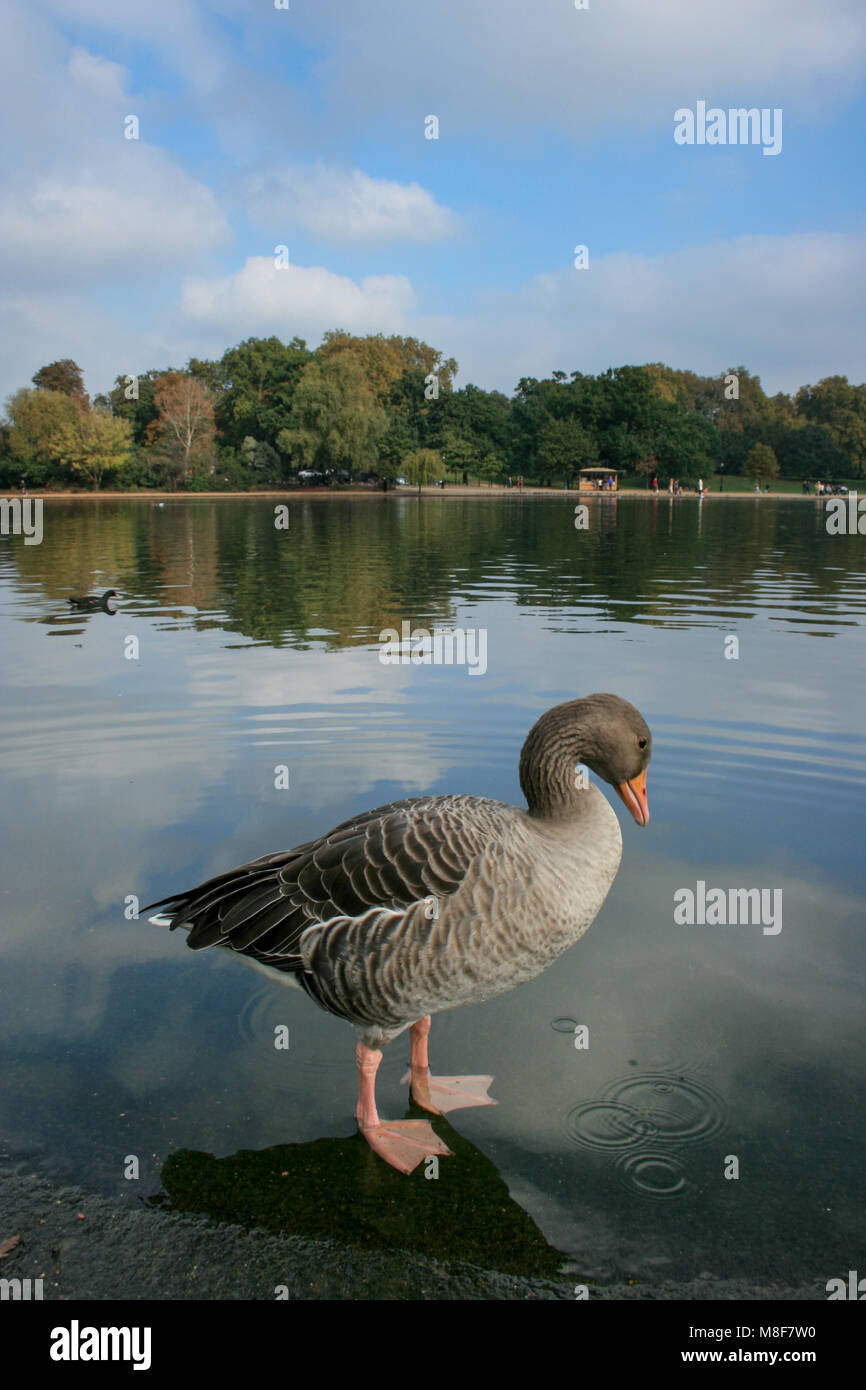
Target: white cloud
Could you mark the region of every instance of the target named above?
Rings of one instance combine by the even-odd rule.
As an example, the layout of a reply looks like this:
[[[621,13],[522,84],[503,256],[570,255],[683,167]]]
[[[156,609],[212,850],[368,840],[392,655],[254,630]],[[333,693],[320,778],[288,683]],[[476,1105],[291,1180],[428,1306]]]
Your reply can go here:
[[[253,175],[246,181],[245,194],[250,218],[262,225],[300,226],[319,238],[339,243],[431,242],[454,235],[460,226],[454,213],[438,204],[432,194],[415,182],[401,185],[398,181],[372,178],[361,170],[331,167],[320,164],[309,168],[289,167],[264,175]]]
[[[466,314],[415,319],[412,329],[445,346],[460,362],[461,380],[511,391],[522,375],[544,376],[555,369],[595,372],[620,364],[658,361],[708,374],[742,363],[761,376],[766,390],[787,390],[836,372],[866,380],[866,353],[859,328],[866,313],[866,277],[860,236],[824,233],[753,236],[688,248],[654,257],[626,253],[591,259],[588,271],[569,270],[535,277],[514,291],[491,291],[479,296]]]
[[[421,140],[424,114],[440,116],[442,141],[467,132],[512,132],[517,140],[537,126],[551,126],[580,142],[639,119],[642,126],[658,129],[671,122],[674,109],[702,97],[720,105],[775,106],[790,102],[802,111],[839,107],[860,83],[866,51],[866,13],[860,0],[815,5],[813,0],[652,0],[608,0],[579,12],[566,0],[476,0],[439,0],[427,15],[402,0],[383,0],[360,7],[345,6],[344,0],[318,0],[318,4],[293,11],[299,32],[328,48],[318,70],[335,102],[358,118],[381,114],[397,125],[414,119]]]
[[[416,298],[408,278],[402,275],[367,276],[358,283],[321,267],[290,266],[278,269],[273,258],[251,256],[240,270],[231,275],[190,278],[184,283],[181,306],[183,314],[194,323],[223,331],[227,341],[236,335],[279,333],[288,338],[296,333],[311,340],[317,340],[327,328],[341,326],[353,332],[403,331]]]
[[[5,273],[19,277],[29,271],[41,281],[55,278],[66,283],[121,275],[134,282],[144,272],[165,267],[175,268],[208,250],[227,244],[228,226],[211,190],[193,179],[160,152],[132,140],[125,150],[109,151],[98,169],[47,175],[8,191],[0,213],[0,244]]]
[[[71,53],[68,65],[68,72],[77,85],[86,89],[102,100],[123,101],[127,75],[126,70],[119,64],[89,52],[85,49],[76,46]]]
[[[145,4],[117,4],[115,0],[42,0],[46,9],[55,12],[64,26],[74,22],[112,34],[139,47],[146,45],[159,52],[172,67],[181,72],[198,90],[208,90],[218,82],[226,67],[227,57],[224,44],[214,34],[207,7],[196,0],[150,0]]]
[[[66,44],[40,13],[9,6],[4,48],[0,57],[0,120],[10,134],[4,153],[3,199],[0,205],[0,282],[13,287],[16,296],[33,296],[120,276],[135,285],[147,273],[182,269],[193,260],[201,267],[203,254],[228,242],[228,225],[212,191],[148,141],[149,106],[127,91],[127,69],[83,46]],[[141,119],[141,140],[127,140],[124,135],[124,118],[133,113]],[[83,18],[96,18],[99,4],[81,6]]]
[[[200,92],[221,90],[241,55],[270,51],[289,36],[321,54],[315,68],[331,98],[321,121],[345,126],[373,113],[397,126],[413,119],[423,140],[423,116],[435,112],[442,120],[442,138],[469,130],[523,135],[533,126],[551,126],[580,142],[637,117],[655,129],[672,120],[673,109],[702,97],[719,104],[771,106],[789,103],[802,110],[839,109],[861,80],[866,48],[866,12],[860,0],[734,0],[606,0],[580,12],[567,0],[439,0],[429,12],[399,0],[370,0],[361,7],[328,0],[276,12],[270,0],[149,0],[148,5],[118,6],[115,0],[42,0],[49,12],[154,50]],[[233,54],[221,22],[242,29],[242,40]]]
[[[357,281],[322,267],[293,266],[278,271],[270,257],[250,258],[236,273],[188,278],[176,306],[156,314],[150,326],[95,306],[82,294],[58,288],[45,295],[10,293],[0,303],[8,331],[0,341],[0,384],[3,396],[22,385],[43,362],[67,355],[81,363],[90,391],[106,390],[118,373],[183,362],[190,356],[219,356],[228,344],[251,335],[301,336],[314,345],[326,329],[341,326],[352,332],[409,332],[434,343],[460,362],[460,381],[510,392],[522,376],[544,376],[554,369],[596,372],[621,364],[654,361],[711,374],[742,363],[760,376],[767,391],[788,390],[837,372],[866,381],[866,352],[858,326],[866,314],[866,275],[858,236],[823,233],[739,238],[657,256],[618,255],[591,259],[589,271],[570,270],[533,277],[514,290],[488,290],[450,315],[421,313],[410,281],[402,275],[369,276]]]
[[[322,267],[296,266],[277,271],[270,257],[251,258],[234,274],[194,277],[186,281],[178,305],[156,315],[150,327],[93,306],[82,294],[58,290],[46,296],[11,294],[0,305],[9,332],[0,340],[0,382],[4,396],[22,384],[45,362],[67,355],[81,363],[90,391],[106,390],[118,373],[183,362],[190,356],[219,356],[227,345],[247,336],[276,334],[286,340],[297,334],[315,345],[326,329],[341,326],[352,332],[404,332],[430,340],[460,362],[460,381],[510,392],[522,376],[544,376],[555,369],[597,372],[621,364],[657,361],[710,374],[741,363],[760,375],[767,391],[788,390],[837,372],[866,381],[866,352],[858,326],[866,314],[866,275],[858,236],[823,233],[740,238],[657,256],[618,255],[591,259],[589,271],[570,270],[533,277],[514,290],[485,291],[456,313],[431,315],[418,310],[411,282],[402,275],[370,276],[357,281]]]

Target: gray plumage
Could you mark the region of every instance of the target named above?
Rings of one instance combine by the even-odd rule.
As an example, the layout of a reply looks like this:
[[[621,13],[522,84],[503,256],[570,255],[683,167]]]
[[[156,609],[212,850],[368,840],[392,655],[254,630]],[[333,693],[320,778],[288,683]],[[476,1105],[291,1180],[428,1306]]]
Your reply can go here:
[[[253,964],[290,976],[325,1009],[353,1023],[366,1047],[380,1048],[424,1015],[488,999],[538,975],[583,935],[599,911],[617,871],[623,851],[619,823],[603,793],[574,774],[581,762],[617,786],[644,773],[651,751],[651,734],[637,710],[614,695],[598,695],[560,705],[542,715],[525,742],[519,770],[528,809],[465,794],[410,798],[371,810],[292,850],[266,856],[153,906],[168,905],[158,920],[186,928],[192,950],[217,945],[243,954]]]

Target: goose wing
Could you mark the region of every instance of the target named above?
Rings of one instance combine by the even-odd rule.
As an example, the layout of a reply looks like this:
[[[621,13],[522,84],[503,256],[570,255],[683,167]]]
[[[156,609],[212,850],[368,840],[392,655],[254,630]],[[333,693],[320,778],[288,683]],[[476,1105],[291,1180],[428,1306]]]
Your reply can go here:
[[[305,970],[299,939],[308,928],[334,921],[334,929],[365,920],[372,928],[380,915],[371,908],[400,912],[431,896],[440,899],[454,894],[495,830],[496,813],[512,809],[470,795],[396,801],[345,822],[320,838],[284,852],[271,854],[210,880],[192,890],[151,905],[165,908],[160,920],[189,929],[188,945],[196,950],[220,944],[283,971],[300,974]]]

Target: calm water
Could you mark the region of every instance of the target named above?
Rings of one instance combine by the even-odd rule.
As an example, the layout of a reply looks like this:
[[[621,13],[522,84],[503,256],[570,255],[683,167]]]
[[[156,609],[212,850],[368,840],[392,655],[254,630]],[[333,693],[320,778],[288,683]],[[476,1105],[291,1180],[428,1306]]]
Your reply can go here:
[[[864,1242],[864,796],[866,740],[862,727],[866,566],[863,537],[828,537],[817,501],[593,500],[588,531],[573,528],[574,497],[567,498],[291,500],[289,531],[275,531],[273,502],[254,500],[46,502],[43,545],[0,538],[4,875],[0,940],[0,1156],[130,1201],[167,1191],[175,1204],[370,1242],[406,1242],[507,1267],[541,1268],[547,1241],[590,1277],[672,1278],[702,1273],[816,1282],[856,1268]],[[146,903],[255,856],[311,838],[359,810],[408,794],[464,790],[520,802],[516,762],[524,734],[546,706],[600,689],[632,699],[654,730],[648,829],[623,820],[624,863],[603,910],[585,939],[539,980],[488,1004],[438,1016],[431,1038],[434,1071],[493,1073],[497,1108],[462,1111],[437,1130],[465,1141],[434,1182],[391,1174],[354,1137],[353,1030],[224,955],[190,953],[181,936],[123,916],[128,894]],[[487,629],[487,669],[380,664],[378,632],[402,623]],[[783,927],[677,925],[672,895],[700,880],[709,886],[782,889]],[[404,1116],[406,1041],[387,1050],[378,1091],[383,1115]],[[69,616],[66,594],[117,587],[121,612]],[[465,1232],[486,1200],[485,1238]],[[589,1027],[589,1049],[575,1048],[574,1024]],[[273,1047],[278,1025],[289,1026],[289,1051]],[[139,1181],[123,1178],[128,1155],[139,1158]],[[739,638],[739,660],[724,659],[727,635]],[[275,767],[289,768],[289,789],[275,788]],[[138,660],[124,657],[128,637],[138,638]]]

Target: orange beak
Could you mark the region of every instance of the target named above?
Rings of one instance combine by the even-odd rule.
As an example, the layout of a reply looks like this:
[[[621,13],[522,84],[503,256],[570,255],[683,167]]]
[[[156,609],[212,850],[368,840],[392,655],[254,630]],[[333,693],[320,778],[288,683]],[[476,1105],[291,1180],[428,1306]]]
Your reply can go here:
[[[647,825],[649,821],[649,813],[646,788],[646,769],[637,776],[618,785],[616,789],[620,797],[629,810],[637,824],[642,827]]]

